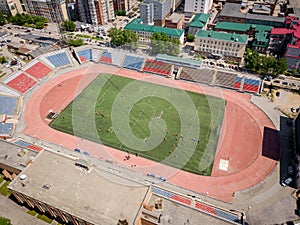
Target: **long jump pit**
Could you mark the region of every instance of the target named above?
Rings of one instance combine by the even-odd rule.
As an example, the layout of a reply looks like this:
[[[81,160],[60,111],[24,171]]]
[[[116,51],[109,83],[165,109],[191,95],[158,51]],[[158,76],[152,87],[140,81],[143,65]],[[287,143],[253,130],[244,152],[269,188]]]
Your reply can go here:
[[[71,71],[51,79],[39,88],[32,96],[25,107],[25,117],[26,127],[23,131],[24,134],[65,147],[72,151],[76,148],[84,149],[88,154],[101,160],[108,160],[123,167],[128,168],[142,174],[155,174],[165,178],[168,183],[202,194],[209,193],[210,197],[226,202],[232,202],[234,193],[254,186],[261,182],[273,171],[279,156],[279,141],[273,124],[264,112],[251,103],[251,96],[247,94],[189,82],[185,82],[125,69],[112,67],[107,65],[94,64],[90,67]],[[214,162],[211,176],[202,176],[184,171],[137,156],[132,155],[129,160],[124,160],[128,153],[55,130],[48,126],[49,122],[47,116],[51,111],[60,113],[75,97],[101,73],[106,73],[150,82],[156,84],[163,85],[222,98],[227,101]],[[275,133],[274,137],[267,136]]]

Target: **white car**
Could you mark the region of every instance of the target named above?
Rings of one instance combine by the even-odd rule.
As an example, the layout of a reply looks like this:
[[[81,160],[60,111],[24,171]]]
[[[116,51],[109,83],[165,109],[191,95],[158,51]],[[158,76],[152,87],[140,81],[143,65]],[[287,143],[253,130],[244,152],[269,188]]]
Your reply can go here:
[[[289,186],[287,185],[291,184],[292,180],[293,182],[292,178],[288,178],[286,179],[284,178],[282,179],[280,184],[284,187]]]

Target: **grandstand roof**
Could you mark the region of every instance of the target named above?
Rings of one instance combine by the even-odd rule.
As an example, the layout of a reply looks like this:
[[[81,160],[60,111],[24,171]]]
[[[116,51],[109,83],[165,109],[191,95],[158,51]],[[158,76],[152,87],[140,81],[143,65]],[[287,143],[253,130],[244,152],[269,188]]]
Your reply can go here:
[[[166,33],[167,36],[178,37],[178,38],[182,36],[184,34],[184,30],[182,29],[178,29],[168,28],[151,25],[143,24],[141,23],[141,19],[135,19],[129,23],[125,26],[125,30],[126,29],[134,31],[141,31],[153,33],[157,32],[158,33]]]
[[[35,158],[34,163],[30,164],[27,168],[23,170],[21,174],[26,174],[27,178],[22,181],[16,177],[10,184],[10,188],[16,191],[50,205],[56,207],[77,217],[85,220],[93,224],[117,224],[119,219],[126,219],[129,224],[135,224],[135,219],[149,188],[140,184],[116,175],[97,169],[95,165],[88,171],[78,166],[79,161],[74,157],[48,151],[44,150]],[[51,188],[42,188],[46,185]],[[89,165],[91,163],[86,160]]]
[[[19,153],[24,149],[11,143],[0,140],[0,153],[1,151],[0,158],[0,165],[2,164],[16,169],[20,171],[24,169],[25,168],[27,163],[31,161],[37,154],[37,152],[28,150],[23,151],[26,153],[19,156],[18,153]]]
[[[189,24],[189,26],[203,28],[207,22],[209,18],[209,14],[207,14],[199,13],[198,15],[197,13]]]
[[[248,40],[248,35],[241,35],[233,33],[233,34],[228,33],[224,32],[218,32],[210,30],[200,30],[196,33],[196,37],[207,38],[222,40],[232,42],[236,42],[240,43],[247,44]]]
[[[174,62],[174,63],[179,62],[182,64],[183,63],[187,65],[188,64],[192,65],[196,65],[196,66],[200,67],[201,63],[201,61],[192,59],[184,58],[173,56],[168,55],[164,54],[158,54],[156,57],[157,60],[160,61],[167,61],[171,63]]]

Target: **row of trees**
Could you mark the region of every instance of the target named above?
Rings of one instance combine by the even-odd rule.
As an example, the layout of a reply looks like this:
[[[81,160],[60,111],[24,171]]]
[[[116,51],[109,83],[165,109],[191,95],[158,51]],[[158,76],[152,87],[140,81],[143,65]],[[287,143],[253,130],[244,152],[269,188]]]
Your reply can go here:
[[[130,49],[135,50],[138,48],[137,43],[139,38],[137,34],[131,31],[127,30],[119,29],[115,27],[114,27],[110,29],[108,33],[111,38],[111,43],[115,46],[122,46],[122,47]]]
[[[164,33],[153,33],[151,37],[150,36],[151,41],[150,45],[152,50],[152,53],[155,54],[159,54],[161,53],[175,56],[179,54],[180,52],[180,48],[179,50],[180,43],[179,39],[175,38],[171,38],[168,36],[163,32]]]
[[[7,18],[7,22],[16,25],[30,27],[38,29],[40,29],[44,28],[48,21],[46,18],[32,15],[26,14],[22,15],[18,13],[16,16],[8,16]],[[1,19],[1,15],[0,17]]]
[[[245,68],[255,73],[266,75],[278,76],[280,74],[284,74],[287,70],[287,65],[286,60],[282,58],[278,59],[273,56],[265,56],[261,55],[258,53],[249,49],[246,50],[245,63]]]
[[[150,37],[151,41],[150,45],[152,50],[153,55],[154,54],[158,54],[162,53],[172,55],[178,55],[180,51],[179,47],[180,43],[178,39],[176,38],[172,38],[168,37],[165,33],[152,33],[154,34]],[[139,38],[138,36],[139,35],[134,32],[127,30],[119,29],[114,27],[109,30],[109,35],[111,39],[111,43],[115,46],[121,46],[128,49],[136,50],[138,47],[137,43]]]

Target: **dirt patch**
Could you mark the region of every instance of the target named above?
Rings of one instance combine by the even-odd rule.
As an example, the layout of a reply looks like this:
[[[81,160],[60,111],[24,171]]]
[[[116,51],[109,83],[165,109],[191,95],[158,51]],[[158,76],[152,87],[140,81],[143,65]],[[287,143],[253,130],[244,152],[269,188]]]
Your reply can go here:
[[[296,118],[294,117],[298,114],[296,112],[292,112],[292,110],[290,109],[294,108],[296,109],[300,107],[300,95],[298,94],[297,94],[283,90],[277,90],[280,92],[280,96],[278,97],[277,97],[275,92],[273,95],[273,102],[278,109],[286,115],[291,118]]]

